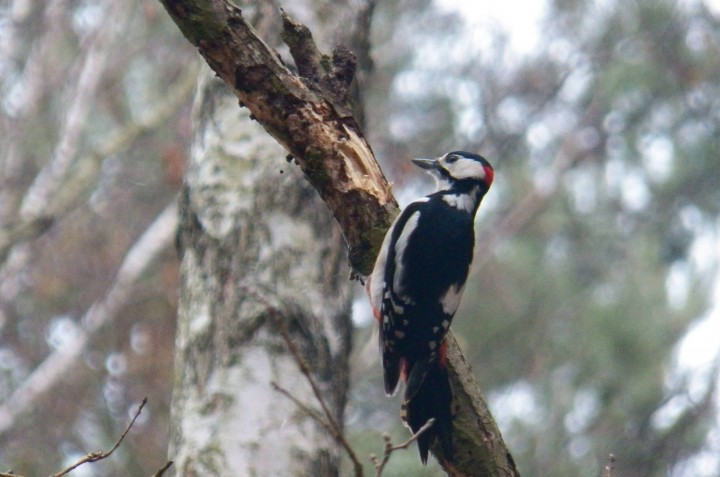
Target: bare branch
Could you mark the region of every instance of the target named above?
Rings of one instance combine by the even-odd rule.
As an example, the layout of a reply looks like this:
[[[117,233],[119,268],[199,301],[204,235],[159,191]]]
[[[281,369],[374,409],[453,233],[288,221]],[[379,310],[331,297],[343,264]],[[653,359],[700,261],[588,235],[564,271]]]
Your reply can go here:
[[[162,477],[163,474],[172,466],[174,462],[173,461],[169,461],[161,467],[152,477]]]
[[[83,464],[90,462],[95,462],[108,458],[118,448],[138,418],[147,402],[147,397],[145,397],[139,406],[134,416],[131,421],[127,426],[125,430],[112,448],[108,452],[99,451],[93,452],[88,454],[70,466],[63,470],[50,476],[53,477],[62,477]]]
[[[270,383],[274,390],[282,394],[292,401],[299,409],[312,418],[323,427],[337,439],[339,435],[334,427],[320,415],[320,413],[298,399],[287,390],[274,381]]]
[[[334,95],[325,94],[324,80],[317,81],[296,75],[282,63],[278,55],[263,42],[243,17],[239,9],[226,0],[161,0],[187,39],[196,46],[214,71],[231,87],[242,104],[249,109],[253,116],[297,161],[309,181],[322,197],[340,225],[350,249],[349,258],[354,268],[362,274],[369,274],[385,232],[398,208],[389,187],[358,124],[350,113],[351,109]],[[303,63],[303,59],[315,56],[301,54],[300,50],[309,52],[311,38],[301,35],[303,47],[294,49],[300,71],[314,71],[314,67]],[[335,68],[329,77],[341,78],[340,70],[347,71],[348,57],[338,54]]]
[[[81,132],[87,123],[86,119],[102,77],[107,67],[111,50],[109,46],[121,32],[128,18],[129,9],[124,6],[122,2],[108,2],[106,15],[114,20],[101,28],[84,61],[71,102],[68,107],[60,133],[60,138],[51,159],[40,172],[24,197],[20,211],[21,217],[26,220],[41,216],[53,197],[69,170],[75,157]]]
[[[177,207],[175,199],[159,215],[127,253],[115,277],[113,284],[103,299],[92,305],[81,319],[81,325],[77,330],[77,336],[71,344],[50,354],[10,396],[0,407],[0,436],[8,431],[15,423],[18,417],[30,412],[35,406],[37,401],[46,395],[71,372],[93,336],[105,325],[110,322],[130,299],[135,285],[155,259],[172,244],[177,226]]]
[[[283,314],[279,308],[271,303],[255,289],[245,288],[246,292],[265,305],[268,315],[280,332],[287,346],[294,358],[300,370],[310,385],[315,396],[323,411],[324,418],[305,404],[298,400],[287,391],[276,383],[271,383],[274,389],[289,397],[296,405],[329,431],[335,440],[345,449],[353,464],[356,477],[362,477],[363,467],[352,448],[345,438],[342,428],[333,415],[308,367],[291,337],[285,321],[281,318]]]
[[[52,474],[50,477],[61,477],[69,473],[84,464],[89,463],[96,462],[107,458],[113,454],[121,444],[141,413],[144,407],[147,403],[147,397],[144,397],[138,408],[134,416],[131,421],[126,427],[122,434],[110,450],[106,451],[96,451],[87,454],[60,472]],[[0,472],[0,477],[23,477],[10,471],[6,472]],[[173,462],[170,462],[160,471],[164,472]],[[155,475],[158,477],[163,474],[161,472]]]
[[[383,437],[385,444],[383,458],[380,462],[375,455],[371,455],[370,459],[375,466],[376,472],[376,477],[380,477],[393,452],[406,449],[434,424],[435,419],[431,418],[414,434],[406,441],[404,443],[394,446],[389,435],[384,433]]]

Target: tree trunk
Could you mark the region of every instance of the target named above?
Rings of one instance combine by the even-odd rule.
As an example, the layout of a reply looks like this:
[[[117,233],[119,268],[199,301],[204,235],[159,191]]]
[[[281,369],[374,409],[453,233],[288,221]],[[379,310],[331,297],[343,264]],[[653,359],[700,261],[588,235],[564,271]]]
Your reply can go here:
[[[201,77],[194,108],[194,140],[181,201],[181,225],[178,237],[182,277],[176,356],[176,382],[173,401],[170,457],[178,475],[236,476],[241,475],[286,475],[331,476],[339,474],[340,446],[330,432],[281,391],[313,409],[321,408],[307,378],[300,372],[297,353],[311,374],[335,423],[342,426],[348,383],[348,361],[351,344],[350,285],[346,246],[336,222],[296,165],[283,159],[288,153],[253,120],[246,109],[240,109],[232,92],[208,68]],[[281,30],[276,10],[268,17],[267,6],[255,6],[254,23],[267,32]],[[337,21],[343,15],[337,14],[326,17]]]
[[[351,327],[349,285],[344,243],[327,209],[295,168],[282,160],[285,151],[238,107],[234,95],[207,70],[200,84],[195,107],[195,137],[183,193],[179,243],[182,260],[182,278],[177,345],[171,457],[180,475],[338,475],[339,450],[329,433],[285,396],[271,388],[272,381],[291,392],[294,397],[317,408],[317,401],[281,334],[285,327],[313,374],[337,422],[341,422],[346,398]]]

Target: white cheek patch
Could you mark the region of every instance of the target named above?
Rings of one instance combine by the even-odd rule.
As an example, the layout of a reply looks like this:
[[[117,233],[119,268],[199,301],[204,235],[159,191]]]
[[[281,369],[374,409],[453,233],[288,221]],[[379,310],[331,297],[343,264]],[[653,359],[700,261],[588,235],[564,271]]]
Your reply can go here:
[[[451,176],[456,179],[459,180],[470,178],[481,180],[486,179],[486,172],[482,163],[471,159],[462,158],[452,164],[445,164],[445,168],[449,171]]]
[[[458,307],[463,293],[464,287],[457,284],[452,285],[440,299],[444,314],[453,315],[456,311]],[[444,321],[443,324],[444,327]],[[449,327],[449,321],[448,324]]]

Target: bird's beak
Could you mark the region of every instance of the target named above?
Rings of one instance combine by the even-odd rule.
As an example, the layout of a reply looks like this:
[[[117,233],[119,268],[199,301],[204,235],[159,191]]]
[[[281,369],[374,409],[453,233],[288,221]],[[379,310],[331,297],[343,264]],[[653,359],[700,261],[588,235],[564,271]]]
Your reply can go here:
[[[438,163],[437,159],[430,159],[414,158],[410,160],[417,166],[423,169],[431,171],[438,168]]]

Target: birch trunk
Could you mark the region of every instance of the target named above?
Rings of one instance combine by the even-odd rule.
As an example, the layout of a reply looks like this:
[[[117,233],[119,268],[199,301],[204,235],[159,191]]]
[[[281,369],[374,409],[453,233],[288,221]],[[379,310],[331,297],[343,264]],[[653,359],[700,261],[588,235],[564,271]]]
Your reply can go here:
[[[283,322],[313,373],[337,421],[341,423],[347,387],[351,327],[349,285],[344,243],[326,207],[295,168],[283,160],[286,152],[238,107],[236,98],[207,70],[199,86],[194,115],[196,132],[181,203],[180,251],[182,259],[182,283],[177,341],[171,456],[179,475],[237,476],[242,475],[338,475],[339,451],[329,434],[286,397],[271,388],[273,380],[298,399],[317,408],[317,401],[278,329],[275,316]]]
[[[320,406],[281,332],[287,331],[312,374],[336,422],[342,424],[348,384],[348,361],[351,343],[350,286],[346,244],[331,214],[296,165],[283,159],[288,153],[240,107],[233,93],[208,69],[202,75],[194,107],[194,139],[181,202],[181,226],[178,237],[182,278],[176,353],[176,382],[173,399],[170,455],[177,475],[240,476],[244,475],[333,476],[339,474],[340,448],[328,431],[284,395],[272,389],[273,382],[316,410]],[[244,7],[264,32],[280,31],[278,14],[259,4]],[[314,17],[308,1],[294,4],[292,10],[309,21],[329,39],[334,28]],[[353,13],[346,7],[343,15],[325,16],[335,22]]]

